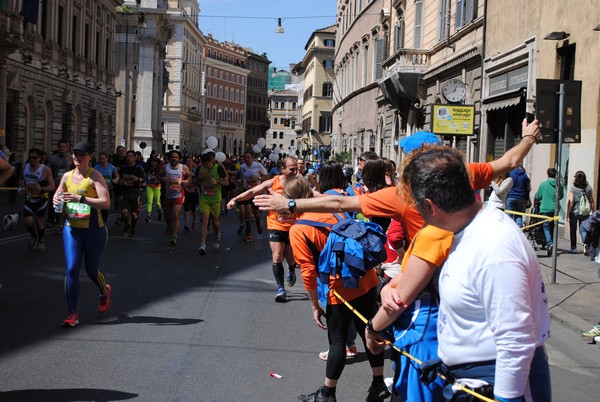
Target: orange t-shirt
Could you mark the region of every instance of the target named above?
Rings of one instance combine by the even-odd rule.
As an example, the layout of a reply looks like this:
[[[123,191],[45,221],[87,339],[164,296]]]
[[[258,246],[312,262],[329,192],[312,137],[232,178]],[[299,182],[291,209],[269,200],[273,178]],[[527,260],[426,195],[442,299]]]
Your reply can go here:
[[[400,222],[405,231],[406,236],[411,242],[416,233],[424,226],[425,222],[419,213],[414,207],[407,205],[403,195],[398,193],[396,187],[389,187],[376,192],[358,196],[359,203],[363,214],[367,217],[375,216],[392,218]],[[471,184],[474,190],[479,190],[485,188],[490,185],[494,175],[494,171],[490,163],[469,163],[467,167]]]
[[[326,243],[329,231],[328,229],[317,228],[306,225],[296,224],[290,229],[290,241],[293,251],[295,260],[299,265],[301,269],[301,274],[306,290],[317,290],[318,264],[306,240],[305,235],[315,246],[319,252],[323,249]],[[357,298],[365,294],[379,283],[375,270],[373,269],[367,271],[366,275],[358,281],[359,288],[345,288],[341,276],[334,277],[330,275],[329,288],[335,290],[345,299],[349,301]],[[299,218],[314,221],[324,222],[334,224],[339,221],[330,213],[318,213],[306,212]],[[342,302],[336,298],[331,290],[328,295],[328,303],[333,304],[341,304]]]
[[[288,232],[297,219],[297,214],[295,213],[286,212],[280,213],[272,211],[269,211],[267,218],[267,228],[273,230],[285,231]],[[279,194],[283,194],[283,187],[280,179],[282,175],[278,175],[274,177],[274,181],[272,185],[271,190]]]

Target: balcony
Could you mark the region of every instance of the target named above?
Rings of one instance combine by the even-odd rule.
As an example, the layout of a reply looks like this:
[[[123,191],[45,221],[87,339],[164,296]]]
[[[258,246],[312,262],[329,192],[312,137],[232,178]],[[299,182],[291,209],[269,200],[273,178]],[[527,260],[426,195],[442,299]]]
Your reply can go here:
[[[384,68],[391,69],[403,69],[423,71],[430,67],[430,56],[428,50],[416,49],[406,49],[402,48],[397,50],[395,53],[383,62]]]

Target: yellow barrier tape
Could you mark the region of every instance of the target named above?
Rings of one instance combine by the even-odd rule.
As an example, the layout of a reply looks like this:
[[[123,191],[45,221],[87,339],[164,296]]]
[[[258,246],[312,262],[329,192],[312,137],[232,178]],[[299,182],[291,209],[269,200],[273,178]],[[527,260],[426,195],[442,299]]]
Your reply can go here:
[[[369,321],[342,297],[337,291],[332,289],[333,294],[341,301],[362,321],[366,324]],[[452,383],[461,390],[481,400],[488,402],[494,402],[494,400],[486,397],[459,384]],[[407,351],[402,350],[395,346],[391,341],[385,340],[385,343],[403,355],[414,361],[421,366],[422,361],[406,352]],[[437,375],[445,381],[450,382],[446,377],[439,373]]]
[[[521,230],[524,231],[528,229],[542,224],[546,222],[553,221],[558,221],[561,217],[557,216],[550,217],[546,215],[533,214],[520,212],[516,211],[505,210],[504,212],[508,214],[520,215],[526,217],[531,217],[540,219],[542,219],[538,222],[521,227]]]
[[[18,188],[16,187],[0,187],[0,191],[5,190],[5,191],[10,190],[18,190]]]

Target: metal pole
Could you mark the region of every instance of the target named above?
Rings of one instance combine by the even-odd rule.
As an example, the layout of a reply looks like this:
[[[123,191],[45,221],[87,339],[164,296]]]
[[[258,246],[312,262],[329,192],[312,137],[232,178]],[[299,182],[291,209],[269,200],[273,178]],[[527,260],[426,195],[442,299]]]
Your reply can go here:
[[[559,111],[558,116],[559,120],[558,125],[558,140],[557,147],[556,168],[557,172],[556,179],[555,207],[554,216],[559,216],[560,210],[560,199],[561,177],[561,173],[560,169],[561,165],[562,148],[563,138],[563,122],[564,100],[564,83],[560,83],[558,92],[559,100]],[[559,221],[555,221],[553,234],[554,242],[552,257],[552,278],[551,282],[552,284],[556,283],[557,269],[557,255],[558,231]]]
[[[125,55],[125,76],[124,101],[125,105],[123,112],[123,141],[124,139],[126,149],[130,149],[129,138],[129,129],[128,125],[129,115],[129,97],[128,58],[128,43],[129,21],[129,17],[127,14],[126,19],[126,32]]]

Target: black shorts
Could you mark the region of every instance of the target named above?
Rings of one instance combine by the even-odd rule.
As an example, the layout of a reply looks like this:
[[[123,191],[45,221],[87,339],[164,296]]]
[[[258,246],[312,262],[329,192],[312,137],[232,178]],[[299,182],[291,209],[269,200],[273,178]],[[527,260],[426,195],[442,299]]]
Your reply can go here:
[[[199,196],[197,192],[187,192],[186,190],[185,195],[184,206],[184,210],[185,212],[189,212],[198,208],[199,202]]]
[[[23,205],[23,217],[34,216],[44,218],[50,199],[44,198],[39,200],[34,201],[26,200]]]
[[[269,236],[269,241],[272,242],[283,243],[286,245],[290,245],[289,235],[289,231],[283,231],[271,229],[268,230]]]
[[[125,209],[131,211],[129,212],[134,212],[139,213],[141,206],[141,197],[139,191],[130,191],[123,194],[123,197],[121,205],[121,209]]]

